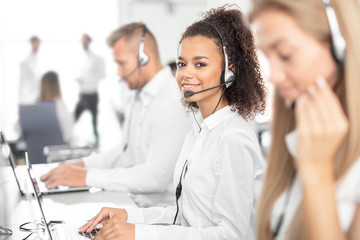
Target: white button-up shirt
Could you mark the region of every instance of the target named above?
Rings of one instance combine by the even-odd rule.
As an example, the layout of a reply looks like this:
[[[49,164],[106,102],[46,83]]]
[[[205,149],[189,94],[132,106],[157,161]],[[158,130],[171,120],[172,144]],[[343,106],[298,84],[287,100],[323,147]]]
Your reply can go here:
[[[193,129],[187,136],[176,166],[173,180],[174,190],[178,184],[181,173],[187,159],[187,171],[182,174],[182,192],[179,202],[180,209],[176,224],[182,225],[166,226],[136,224],[135,231],[135,240],[167,239],[177,239],[181,240],[188,239],[206,240],[217,239],[242,239],[250,240],[255,239],[254,228],[254,206],[261,187],[262,177],[265,163],[256,137],[249,123],[227,106],[202,121],[201,125],[202,129],[199,133],[199,127],[195,124]],[[151,224],[172,224],[176,211],[175,206],[164,208],[159,208],[128,209],[128,222]]]
[[[352,222],[357,206],[360,202],[360,157],[352,166],[344,176],[343,178],[336,183],[336,196],[338,217],[341,227],[344,232],[348,231]],[[300,179],[297,176],[292,186],[286,191],[282,193],[273,206],[271,217],[271,225],[272,231],[274,231],[282,213],[284,213],[284,218],[280,230],[276,239],[279,240],[286,240],[290,225],[294,216],[298,209],[303,197],[301,183]],[[297,131],[293,131],[286,136],[286,141],[287,147],[291,155],[295,158],[296,154],[297,136]]]
[[[28,58],[25,59],[20,65],[20,70],[19,93],[19,103],[22,104],[31,104],[35,103],[37,98],[39,94],[41,75],[39,67],[37,54],[33,53],[31,53]]]
[[[80,92],[82,93],[89,94],[96,93],[97,91],[98,85],[101,79],[102,80],[105,76],[105,67],[104,62],[102,58],[96,55],[91,51],[87,50],[84,55],[83,61],[81,67],[79,76],[80,82]]]
[[[103,155],[92,156],[88,158],[84,159],[85,166],[88,170],[86,178],[87,185],[113,190],[137,193],[162,192],[166,190],[171,185],[171,181],[173,174],[176,161],[179,154],[187,132],[191,127],[191,119],[187,117],[180,99],[180,91],[172,74],[170,68],[166,67],[157,73],[143,88],[135,101],[135,96],[133,97],[126,115],[124,143],[120,146]],[[127,149],[123,149],[127,143]]]

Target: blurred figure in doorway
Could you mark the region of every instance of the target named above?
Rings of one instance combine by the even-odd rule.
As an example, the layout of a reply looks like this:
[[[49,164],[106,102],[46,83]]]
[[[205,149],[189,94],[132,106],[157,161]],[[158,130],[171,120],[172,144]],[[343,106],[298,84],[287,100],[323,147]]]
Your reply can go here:
[[[98,85],[100,81],[105,77],[105,70],[104,63],[103,59],[95,54],[90,50],[89,46],[92,40],[90,36],[85,33],[82,38],[82,45],[85,52],[83,62],[82,62],[80,74],[76,81],[78,81],[80,85],[80,96],[79,101],[76,106],[75,113],[75,120],[78,120],[84,110],[89,110],[92,116],[92,122],[94,135],[97,143],[98,142],[99,136],[97,128],[97,117],[99,97],[98,94]]]
[[[39,93],[39,83],[41,75],[40,73],[37,54],[40,46],[41,42],[38,36],[34,36],[30,38],[31,48],[31,52],[29,56],[21,62],[20,67],[19,95],[19,104],[30,104],[35,103],[37,97]]]

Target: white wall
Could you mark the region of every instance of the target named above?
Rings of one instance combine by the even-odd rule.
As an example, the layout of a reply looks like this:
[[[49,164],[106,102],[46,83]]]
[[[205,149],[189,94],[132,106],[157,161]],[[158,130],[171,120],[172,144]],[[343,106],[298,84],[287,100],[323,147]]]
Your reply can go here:
[[[235,3],[239,6],[241,10],[246,11],[250,8],[249,0],[168,0],[118,0],[119,4],[119,24],[125,24],[134,21],[141,21],[145,23],[154,34],[160,47],[160,55],[164,64],[176,59],[177,49],[181,34],[185,31],[186,27],[190,25],[194,22],[201,19],[201,14],[212,8]]]

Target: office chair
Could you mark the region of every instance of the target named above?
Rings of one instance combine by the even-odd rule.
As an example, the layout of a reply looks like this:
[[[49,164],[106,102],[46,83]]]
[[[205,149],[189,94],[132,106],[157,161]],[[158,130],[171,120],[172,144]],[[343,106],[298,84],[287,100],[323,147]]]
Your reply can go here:
[[[47,163],[46,157],[43,150],[45,146],[60,145],[66,144],[65,143],[57,116],[56,109],[56,102],[39,102],[33,105],[20,105],[19,113],[20,115],[20,123],[23,133],[24,139],[27,145],[27,150],[30,158],[33,164],[40,163]]]

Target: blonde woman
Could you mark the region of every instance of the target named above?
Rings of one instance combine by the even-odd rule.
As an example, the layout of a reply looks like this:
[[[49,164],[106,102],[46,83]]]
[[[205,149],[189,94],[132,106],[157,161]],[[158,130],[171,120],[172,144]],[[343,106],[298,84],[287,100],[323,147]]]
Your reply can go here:
[[[360,239],[360,112],[359,101],[360,79],[360,46],[360,3],[356,0],[299,0],[295,1],[283,0],[253,0],[254,7],[250,15],[251,26],[256,36],[256,44],[268,59],[271,71],[269,79],[275,86],[274,112],[272,122],[272,143],[268,160],[268,167],[260,199],[257,208],[257,237],[262,240],[273,239],[304,239],[323,240]]]

